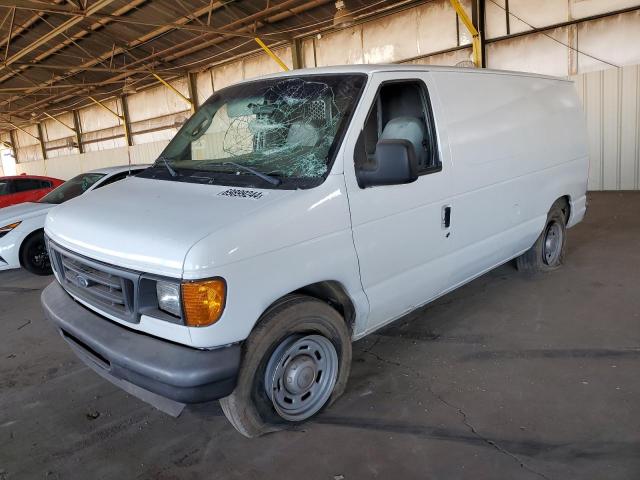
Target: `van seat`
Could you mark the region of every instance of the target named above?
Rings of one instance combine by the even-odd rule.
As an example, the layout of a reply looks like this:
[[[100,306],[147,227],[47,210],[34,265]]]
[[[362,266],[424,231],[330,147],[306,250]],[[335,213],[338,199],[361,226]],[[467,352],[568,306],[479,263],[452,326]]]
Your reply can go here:
[[[427,151],[425,147],[425,143],[426,133],[423,122],[418,118],[406,116],[394,118],[388,121],[380,137],[381,140],[386,139],[400,139],[409,141],[413,144],[418,163],[421,167],[427,164]]]

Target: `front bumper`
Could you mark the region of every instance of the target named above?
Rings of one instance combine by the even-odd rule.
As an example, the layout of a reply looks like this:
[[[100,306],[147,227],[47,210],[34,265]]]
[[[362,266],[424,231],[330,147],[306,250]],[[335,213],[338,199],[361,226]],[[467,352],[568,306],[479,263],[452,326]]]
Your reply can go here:
[[[211,350],[200,350],[180,345],[130,330],[98,315],[76,302],[55,280],[43,291],[41,300],[46,317],[54,323],[64,338],[81,360],[110,380],[124,381],[165,398],[182,403],[200,403],[225,397],[234,389],[241,356],[241,346],[236,344]]]

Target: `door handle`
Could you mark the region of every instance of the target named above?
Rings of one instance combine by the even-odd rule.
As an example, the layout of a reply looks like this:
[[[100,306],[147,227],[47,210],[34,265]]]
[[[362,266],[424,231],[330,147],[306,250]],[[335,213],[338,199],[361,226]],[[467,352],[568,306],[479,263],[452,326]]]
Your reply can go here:
[[[444,205],[442,208],[442,228],[447,230],[450,226],[451,222],[451,206],[449,205]]]

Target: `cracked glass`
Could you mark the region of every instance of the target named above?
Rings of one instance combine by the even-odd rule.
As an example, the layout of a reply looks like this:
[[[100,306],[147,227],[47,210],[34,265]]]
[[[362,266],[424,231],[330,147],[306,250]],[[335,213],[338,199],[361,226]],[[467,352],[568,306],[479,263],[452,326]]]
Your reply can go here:
[[[256,81],[227,88],[214,94],[185,124],[166,148],[155,167],[160,170],[169,165],[172,180],[187,180],[197,172],[212,179],[207,183],[240,184],[273,187],[290,184],[296,180],[306,180],[309,185],[319,184],[328,173],[335,154],[365,82],[364,75],[335,75],[288,76]]]

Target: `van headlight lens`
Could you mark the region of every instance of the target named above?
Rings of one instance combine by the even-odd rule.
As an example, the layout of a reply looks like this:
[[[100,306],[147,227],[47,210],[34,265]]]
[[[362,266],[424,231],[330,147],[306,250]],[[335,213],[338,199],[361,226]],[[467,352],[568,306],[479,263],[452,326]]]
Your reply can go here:
[[[186,282],[182,284],[182,299],[184,311],[184,321],[185,325],[193,327],[202,327],[210,325],[218,321],[222,314],[225,306],[226,298],[226,283],[224,279],[220,278],[210,279],[210,280],[191,282]]]
[[[19,221],[0,227],[0,237],[4,236],[17,227],[21,224],[21,221]]]
[[[156,282],[156,290],[159,309],[177,317],[181,316],[180,288],[180,284],[161,281]]]

